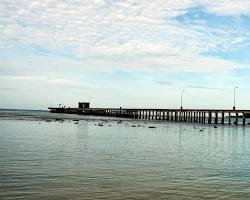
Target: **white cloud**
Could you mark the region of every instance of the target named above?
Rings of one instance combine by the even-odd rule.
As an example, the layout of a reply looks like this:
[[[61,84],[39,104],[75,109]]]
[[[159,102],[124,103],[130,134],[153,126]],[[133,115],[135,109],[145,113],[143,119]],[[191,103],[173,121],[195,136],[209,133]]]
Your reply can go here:
[[[4,76],[0,76],[0,79],[9,80],[17,80],[24,81],[35,80],[37,81],[46,80],[46,77],[40,76],[14,76],[16,75],[11,76],[3,75]]]
[[[250,10],[249,5],[249,1],[240,0],[236,1],[232,0],[207,1],[189,0],[128,0],[124,1],[84,0],[67,0],[63,1],[59,0],[45,0],[41,1],[37,0],[19,0],[15,1],[7,0],[0,1],[0,48],[9,49],[21,48],[25,50],[34,49],[38,47],[51,49],[56,52],[59,49],[66,49],[66,51],[72,51],[76,57],[83,58],[87,57],[89,63],[105,63],[108,65],[114,64],[118,67],[158,67],[175,70],[217,72],[227,72],[233,69],[243,67],[236,63],[217,58],[203,56],[203,53],[212,50],[226,50],[238,47],[249,41],[249,33],[242,30],[233,30],[223,26],[219,29],[210,29],[202,24],[194,25],[183,25],[176,22],[173,18],[186,12],[188,8],[198,5],[206,6],[207,10],[219,14],[247,14]]]
[[[249,15],[250,13],[250,1],[248,0],[218,0],[214,1],[208,0],[204,2],[207,7],[208,11],[215,13],[219,15]],[[200,1],[203,2],[205,1]]]

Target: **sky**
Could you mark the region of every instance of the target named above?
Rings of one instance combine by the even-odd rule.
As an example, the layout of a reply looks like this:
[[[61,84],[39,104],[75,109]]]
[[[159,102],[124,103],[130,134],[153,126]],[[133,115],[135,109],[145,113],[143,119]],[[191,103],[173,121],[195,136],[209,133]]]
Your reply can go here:
[[[183,108],[233,108],[233,101],[234,87],[239,87],[236,91],[236,108],[241,109],[250,109],[250,0],[100,0],[0,0],[0,108],[45,109],[50,106],[57,106],[61,104],[72,107],[77,106],[78,101],[90,101],[93,107],[180,108],[180,94],[184,89],[183,98]]]

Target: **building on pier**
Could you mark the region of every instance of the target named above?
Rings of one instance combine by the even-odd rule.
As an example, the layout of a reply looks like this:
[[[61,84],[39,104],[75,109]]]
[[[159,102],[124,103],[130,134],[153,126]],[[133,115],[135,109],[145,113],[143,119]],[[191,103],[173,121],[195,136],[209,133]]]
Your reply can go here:
[[[78,108],[83,109],[89,109],[90,107],[90,102],[79,102],[78,104]]]

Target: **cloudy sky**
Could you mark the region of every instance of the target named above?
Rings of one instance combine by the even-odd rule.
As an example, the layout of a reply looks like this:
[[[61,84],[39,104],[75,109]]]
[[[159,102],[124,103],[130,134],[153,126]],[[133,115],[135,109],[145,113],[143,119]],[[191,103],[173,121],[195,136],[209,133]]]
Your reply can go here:
[[[231,108],[233,103],[233,88],[238,85],[237,96],[237,108],[250,109],[250,0],[100,0],[0,0],[0,108],[9,108],[45,109],[49,106],[61,104],[73,106],[79,101],[91,101],[92,106],[147,107],[176,108],[180,106],[180,93],[184,89],[184,108]]]

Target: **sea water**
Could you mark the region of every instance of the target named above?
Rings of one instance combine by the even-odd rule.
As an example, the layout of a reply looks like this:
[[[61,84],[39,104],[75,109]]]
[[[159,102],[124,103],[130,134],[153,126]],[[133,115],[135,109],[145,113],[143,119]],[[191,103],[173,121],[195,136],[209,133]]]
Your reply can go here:
[[[26,200],[33,199],[59,200],[74,199],[166,199],[250,199],[250,127],[220,125],[216,127],[211,125],[191,124],[136,120],[131,120],[112,118],[53,114],[42,111],[0,111],[0,199],[22,199]]]

